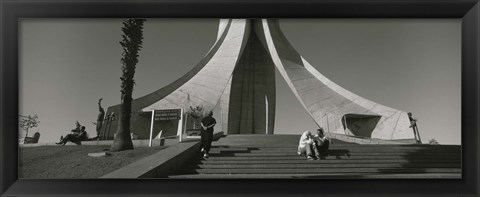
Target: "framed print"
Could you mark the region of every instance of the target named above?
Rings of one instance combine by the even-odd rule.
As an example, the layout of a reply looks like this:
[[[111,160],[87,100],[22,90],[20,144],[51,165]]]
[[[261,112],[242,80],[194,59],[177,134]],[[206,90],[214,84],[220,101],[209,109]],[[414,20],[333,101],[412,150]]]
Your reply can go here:
[[[304,196],[394,196],[426,195],[445,196],[478,196],[478,99],[480,6],[478,1],[360,1],[198,1],[40,1],[5,1],[1,2],[1,137],[1,194],[6,196],[53,195],[127,195],[149,195]]]

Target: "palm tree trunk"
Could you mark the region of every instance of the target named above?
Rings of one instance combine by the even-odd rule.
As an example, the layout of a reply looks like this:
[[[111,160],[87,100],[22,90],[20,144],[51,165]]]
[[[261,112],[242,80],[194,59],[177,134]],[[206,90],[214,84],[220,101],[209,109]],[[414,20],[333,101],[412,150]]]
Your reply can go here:
[[[29,129],[27,127],[26,129],[26,133],[24,137],[24,142],[25,142],[28,136]]]
[[[133,87],[135,83],[133,78],[135,71],[135,67],[138,62],[138,53],[141,47],[143,36],[143,24],[146,19],[128,19],[123,22],[124,26],[122,30],[124,34],[120,43],[123,48],[123,56],[121,60],[122,64],[121,91],[121,105],[119,125],[112,146],[110,147],[110,151],[119,151],[133,149],[133,145],[130,133],[130,122]]]

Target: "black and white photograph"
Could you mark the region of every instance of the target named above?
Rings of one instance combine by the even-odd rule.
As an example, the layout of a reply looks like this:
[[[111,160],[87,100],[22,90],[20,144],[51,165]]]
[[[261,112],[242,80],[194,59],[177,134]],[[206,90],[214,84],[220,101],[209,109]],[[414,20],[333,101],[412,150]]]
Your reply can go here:
[[[147,178],[170,179],[462,179],[462,173],[462,91],[462,20],[457,18],[427,19],[358,19],[323,18],[314,19],[264,18],[241,19],[197,18],[26,18],[18,20],[19,103],[18,134],[18,179],[128,179]]]
[[[473,197],[479,195],[480,102],[480,0],[338,0],[334,1],[314,0],[197,0],[0,0],[0,196],[301,196],[344,197],[457,196]]]

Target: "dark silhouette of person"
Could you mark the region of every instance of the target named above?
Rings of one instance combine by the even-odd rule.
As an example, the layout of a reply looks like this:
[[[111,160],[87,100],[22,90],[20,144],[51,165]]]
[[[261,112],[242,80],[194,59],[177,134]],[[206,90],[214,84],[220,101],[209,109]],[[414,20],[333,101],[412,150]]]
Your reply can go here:
[[[85,126],[81,126],[81,127],[79,130],[75,129],[72,130],[72,133],[67,135],[61,139],[61,141],[55,144],[62,145],[62,146],[69,142],[69,141],[74,143],[78,145],[81,145],[81,141],[87,140],[87,133],[85,130]]]
[[[201,141],[200,145],[201,151],[204,155],[203,156],[204,158],[208,158],[211,145],[213,139],[213,135],[214,127],[216,123],[216,121],[213,117],[213,113],[214,112],[210,111],[207,117],[203,118],[201,121]]]
[[[313,139],[314,139],[315,145],[317,148],[320,154],[319,159],[324,159],[325,157],[328,153],[329,146],[330,144],[330,139],[328,139],[325,135],[324,130],[321,126],[318,130],[317,128],[317,135],[315,135]]]
[[[101,102],[103,99],[104,98],[100,98],[98,102],[99,113],[97,119],[96,127],[97,137],[97,139],[100,134],[102,127],[103,122],[104,120],[105,112],[103,108],[101,106]]]
[[[420,144],[422,143],[420,137],[419,131],[418,130],[417,123],[418,119],[414,117],[413,116],[411,112],[409,112],[407,113],[410,121],[410,126],[408,127],[413,129],[413,130],[416,142]]]
[[[40,133],[39,132],[35,132],[33,136],[34,137],[26,137],[25,140],[24,144],[38,143],[40,137]]]

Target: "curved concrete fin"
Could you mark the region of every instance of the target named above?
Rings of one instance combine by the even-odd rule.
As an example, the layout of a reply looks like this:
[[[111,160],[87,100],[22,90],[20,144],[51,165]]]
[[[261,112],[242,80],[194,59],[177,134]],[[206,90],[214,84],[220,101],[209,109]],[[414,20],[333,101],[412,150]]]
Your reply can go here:
[[[222,113],[222,120],[226,123],[224,131],[228,134],[273,134],[275,113],[275,67],[270,56],[257,37],[254,33],[250,33],[250,35],[234,71],[229,86],[225,91],[221,101]]]
[[[203,106],[204,111],[209,111],[214,109],[226,87],[243,49],[250,30],[245,19],[232,19],[228,27],[226,26],[222,36],[216,43],[217,47],[212,50],[200,64],[203,65],[191,78],[181,84],[176,88],[171,88],[170,92],[160,95],[163,98],[158,99],[153,103],[143,108],[142,111],[150,111],[155,109],[183,108],[187,109],[191,106]]]
[[[229,109],[230,93],[231,89],[232,77],[230,77],[229,81],[220,99],[221,118],[222,128],[222,132],[223,130],[226,135],[228,131],[228,114],[230,107]]]
[[[409,127],[410,123],[406,112],[381,105],[361,97],[339,86],[320,73],[303,58],[288,41],[280,28],[278,20],[272,19],[221,19],[216,41],[210,50],[200,62],[191,70],[176,81],[152,93],[132,101],[132,108],[131,129],[141,135],[148,135],[150,118],[147,112],[156,109],[188,108],[202,105],[205,112],[212,110],[220,100],[222,126],[224,131],[229,134],[273,134],[275,117],[275,74],[274,67],[277,68],[296,97],[317,125],[324,127],[328,132],[342,134],[353,135],[390,140],[395,139],[415,139],[413,132]],[[118,124],[117,120],[112,120],[107,127],[103,128],[102,136],[112,136]],[[120,105],[108,107],[107,114],[119,113]]]
[[[221,20],[220,26],[224,26],[223,31],[219,33],[217,40],[211,49],[199,63],[192,69],[187,73],[181,77],[170,84],[156,91],[136,99],[132,100],[132,111],[142,110],[144,108],[154,103],[163,98],[177,89],[182,85],[188,81],[200,71],[208,63],[215,53],[220,47],[223,41],[226,37],[229,29],[232,23],[232,20]],[[119,108],[120,105],[110,106],[109,108]],[[112,111],[111,109],[106,111]]]
[[[148,134],[150,122],[150,115],[143,115],[142,111],[147,112],[156,109],[163,109],[182,108],[187,109],[191,106],[203,105],[205,111],[213,110],[223,92],[227,86],[232,74],[234,68],[245,45],[250,29],[245,19],[221,19],[219,26],[219,31],[216,42],[210,50],[200,62],[192,69],[184,75],[170,84],[156,91],[132,101],[131,131],[143,137]],[[118,123],[118,119],[114,119],[102,128],[102,139],[111,138],[117,129]],[[107,114],[115,113],[117,117],[120,112],[120,104],[111,106],[107,110]]]
[[[324,76],[308,63],[294,48],[288,41],[282,32],[277,19],[262,19],[261,23],[255,23],[256,33],[259,37],[261,41],[268,50],[277,68],[295,95],[302,105],[309,113],[313,120],[320,126],[324,127],[328,132],[344,134],[349,134],[343,124],[347,122],[359,125],[365,124],[367,127],[358,129],[368,137],[383,139],[410,139],[414,138],[413,132],[409,127],[409,121],[407,113],[399,110],[384,106],[368,100],[352,93],[336,84]],[[366,116],[345,116],[347,114],[357,114]],[[364,128],[375,128],[367,133]],[[341,121],[344,115],[349,121]],[[378,120],[378,116],[382,117]]]

